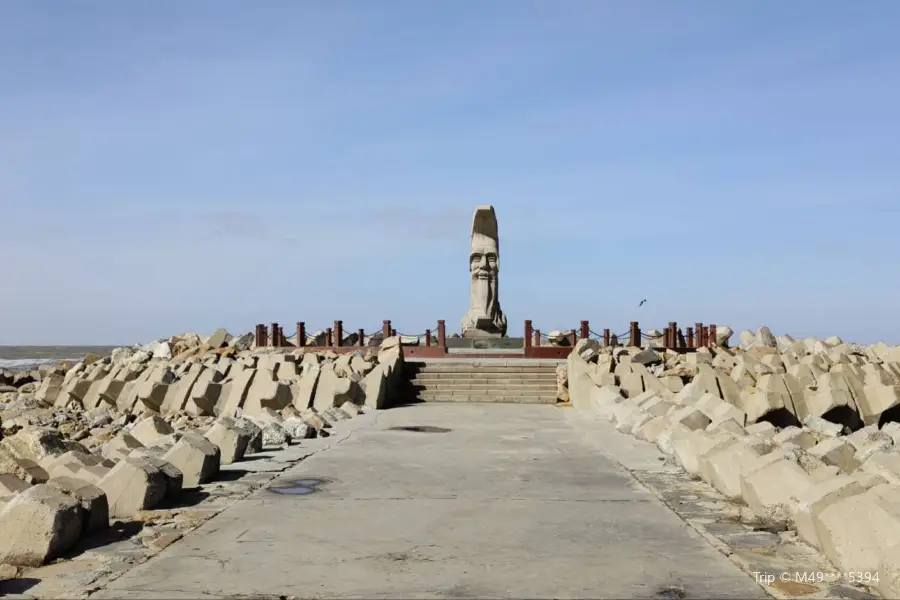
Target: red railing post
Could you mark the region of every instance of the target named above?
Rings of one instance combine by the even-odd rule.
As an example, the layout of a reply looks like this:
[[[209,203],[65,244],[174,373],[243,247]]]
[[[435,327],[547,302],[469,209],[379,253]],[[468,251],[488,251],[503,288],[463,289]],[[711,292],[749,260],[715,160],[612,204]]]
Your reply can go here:
[[[332,328],[327,328],[325,332],[325,346],[327,347],[331,347],[333,343],[333,333]]]
[[[268,329],[266,325],[261,325],[261,342],[260,347],[264,347],[268,346],[269,342],[269,334]]]
[[[536,347],[540,347],[541,345],[541,334],[539,329],[535,329],[534,332],[534,346]]]
[[[687,343],[687,348],[694,348],[694,331],[692,327],[686,327]]]
[[[432,338],[431,331],[430,329],[426,329],[425,332],[425,346],[430,347],[431,345]]]
[[[391,320],[384,320],[383,323],[383,330],[382,328],[383,339],[387,339],[387,338],[391,337]]]
[[[271,332],[270,345],[274,347],[276,346],[277,341],[278,323],[271,323]]]
[[[606,327],[603,331],[603,341],[604,347],[609,347],[610,345],[610,329]]]
[[[703,347],[704,344],[703,339],[703,324],[700,322],[696,322],[694,326],[695,344],[695,348]]]
[[[342,320],[334,320],[334,347],[341,347],[343,340],[343,335]]]
[[[438,346],[442,348],[446,348],[446,331],[445,320],[438,320],[437,336],[437,340]]]
[[[364,329],[359,329],[357,333],[358,337],[358,341],[357,342],[358,346],[363,347],[365,346],[365,333]]]
[[[630,336],[629,345],[635,347],[639,347],[640,345],[641,332],[640,331],[639,322],[635,321],[630,323]]]
[[[677,347],[677,322],[669,322],[669,345],[666,347],[673,349]]]
[[[717,338],[717,326],[714,324],[709,324],[709,341],[710,347],[718,347]]]
[[[296,327],[296,344],[297,348],[306,346],[306,341],[305,322],[297,322]]]
[[[580,339],[588,339],[590,335],[590,330],[589,321],[583,319],[580,324]]]
[[[708,347],[709,345],[709,334],[708,327],[706,326],[702,326],[701,331],[702,329],[702,344],[701,342],[702,347]]]
[[[526,350],[532,347],[533,326],[531,320],[524,320],[524,347]]]

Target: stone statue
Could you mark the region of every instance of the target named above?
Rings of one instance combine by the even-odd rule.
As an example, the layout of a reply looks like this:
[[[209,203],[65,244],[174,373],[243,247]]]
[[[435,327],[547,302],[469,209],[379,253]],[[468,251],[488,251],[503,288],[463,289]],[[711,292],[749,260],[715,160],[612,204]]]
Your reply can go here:
[[[475,208],[472,227],[470,258],[469,262],[471,277],[470,300],[470,310],[462,319],[463,337],[502,337],[506,335],[507,327],[507,320],[501,309],[499,301],[499,244],[497,219],[492,205],[480,205]]]

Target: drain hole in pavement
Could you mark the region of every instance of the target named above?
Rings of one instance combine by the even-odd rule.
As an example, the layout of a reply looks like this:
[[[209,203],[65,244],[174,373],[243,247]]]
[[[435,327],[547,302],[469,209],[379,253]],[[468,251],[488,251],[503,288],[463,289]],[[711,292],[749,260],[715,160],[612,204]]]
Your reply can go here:
[[[441,433],[450,432],[451,429],[433,426],[415,425],[417,426],[397,426],[388,428],[389,430],[398,431],[418,432],[423,433]]]
[[[687,596],[685,590],[678,587],[670,587],[661,588],[654,594],[654,598],[658,600],[684,600]]]
[[[752,526],[752,532],[765,532],[775,534],[789,530],[787,523],[772,523],[770,524],[760,524]]]
[[[306,478],[285,482],[285,484],[269,488],[270,492],[283,495],[308,495],[318,491],[318,487],[324,484],[331,483],[331,480],[320,478]]]

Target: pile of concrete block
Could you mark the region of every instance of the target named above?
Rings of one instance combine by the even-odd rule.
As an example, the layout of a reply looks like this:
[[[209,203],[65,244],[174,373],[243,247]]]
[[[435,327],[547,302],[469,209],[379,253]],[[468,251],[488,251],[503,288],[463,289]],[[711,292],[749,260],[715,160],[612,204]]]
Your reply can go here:
[[[389,338],[380,348],[339,355],[329,351],[316,353],[304,349],[276,348],[236,351],[230,347],[196,346],[171,358],[168,351],[121,353],[89,364],[79,363],[63,374],[54,373],[42,381],[38,393],[41,400],[62,409],[73,405],[85,410],[106,407],[124,414],[151,411],[166,415],[213,416],[232,415],[239,409],[249,416],[260,414],[263,409],[282,410],[290,406],[302,411],[312,404],[319,407],[347,400],[381,409],[385,401],[385,385],[402,360],[399,338]]]
[[[592,412],[614,423],[617,430],[653,443],[692,476],[703,479],[730,500],[746,504],[759,520],[791,526],[804,541],[823,552],[839,571],[878,575],[877,580],[865,581],[889,597],[900,597],[900,454],[900,348],[881,344],[867,347],[845,344],[840,339],[795,341],[787,336],[774,337],[766,328],[741,334],[740,349],[711,348],[685,354],[657,349],[603,348],[594,340],[580,340],[567,359],[568,393],[575,408]]]
[[[19,566],[37,566],[65,554],[84,536],[109,527],[111,518],[125,520],[177,497],[184,490],[215,481],[221,466],[241,461],[245,456],[266,449],[283,448],[308,437],[326,436],[333,423],[388,406],[402,371],[402,351],[399,338],[387,338],[380,347],[342,354],[288,348],[239,350],[227,344],[231,337],[218,333],[204,343],[161,342],[145,349],[118,349],[109,357],[82,362],[67,370],[54,367],[36,373],[31,388],[6,397],[0,449],[0,563]]]

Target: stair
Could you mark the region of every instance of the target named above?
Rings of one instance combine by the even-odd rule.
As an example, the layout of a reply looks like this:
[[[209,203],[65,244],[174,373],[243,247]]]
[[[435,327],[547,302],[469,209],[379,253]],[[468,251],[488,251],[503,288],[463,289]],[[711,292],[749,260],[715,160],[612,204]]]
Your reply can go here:
[[[405,362],[404,372],[409,383],[407,395],[411,401],[428,402],[476,402],[542,404],[556,404],[557,398],[556,367],[559,361],[530,361],[518,360],[500,361],[456,360]]]

